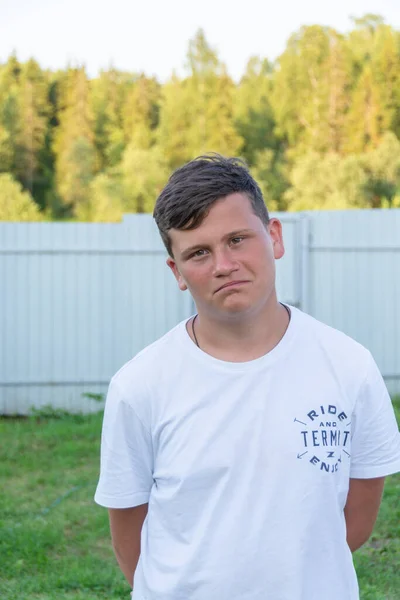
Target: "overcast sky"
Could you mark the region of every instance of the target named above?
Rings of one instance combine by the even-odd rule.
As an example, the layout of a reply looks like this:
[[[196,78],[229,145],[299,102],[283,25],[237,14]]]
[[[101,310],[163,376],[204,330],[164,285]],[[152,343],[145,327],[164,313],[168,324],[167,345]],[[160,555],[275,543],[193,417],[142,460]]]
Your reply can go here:
[[[273,60],[283,51],[288,37],[302,25],[316,24],[329,25],[343,32],[351,29],[350,15],[359,17],[367,13],[381,14],[392,27],[400,30],[400,0],[243,0],[140,0],[0,0],[0,63],[15,50],[20,60],[24,61],[32,56],[44,67],[64,68],[68,65],[85,64],[90,76],[95,76],[101,68],[108,68],[111,64],[118,69],[155,75],[164,82],[174,70],[182,72],[189,39],[193,37],[199,26],[204,29],[209,42],[227,66],[230,73],[236,80],[240,77],[250,56],[257,55]]]

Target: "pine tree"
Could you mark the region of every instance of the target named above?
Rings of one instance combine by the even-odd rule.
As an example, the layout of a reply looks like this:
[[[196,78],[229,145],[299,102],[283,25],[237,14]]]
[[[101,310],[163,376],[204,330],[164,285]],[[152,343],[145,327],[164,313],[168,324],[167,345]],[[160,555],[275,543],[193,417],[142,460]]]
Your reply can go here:
[[[365,193],[365,188],[368,178],[362,158],[354,155],[343,157],[336,153],[329,153],[323,156],[315,152],[310,152],[297,159],[290,175],[291,187],[285,193],[285,198],[288,204],[288,210],[292,211],[315,210],[343,210],[349,208],[359,208],[365,206],[366,202]]]
[[[69,69],[61,96],[62,107],[59,116],[59,124],[55,138],[54,147],[56,158],[56,179],[58,192],[62,200],[64,212],[74,214],[79,203],[84,202],[87,197],[90,182],[98,169],[98,160],[94,143],[93,118],[89,103],[88,82],[84,68]]]
[[[0,172],[10,172],[17,178],[17,170],[16,166],[18,158],[18,140],[20,124],[20,119],[18,98],[19,90],[19,79],[21,68],[19,61],[15,55],[11,55],[6,64],[0,67]]]
[[[199,152],[208,151],[218,152],[224,156],[238,155],[244,142],[235,127],[233,114],[235,88],[233,82],[225,70],[223,70],[220,76],[215,79],[212,86],[213,92],[206,103],[205,117],[206,129],[204,145]]]
[[[325,82],[327,93],[327,137],[325,145],[326,151],[342,153],[346,140],[345,123],[346,115],[348,111],[350,102],[350,92],[352,81],[352,67],[351,56],[346,44],[344,37],[338,34],[330,28],[329,33],[329,52],[326,63]]]
[[[189,49],[187,55],[187,66],[189,73],[186,84],[192,115],[191,127],[189,133],[189,138],[192,142],[192,156],[211,151],[229,155],[237,155],[244,141],[235,130],[233,110],[235,86],[226,71],[225,65],[220,62],[216,53],[207,42],[204,32],[200,29],[195,36],[189,43]]]
[[[10,173],[0,173],[0,221],[42,221],[42,216],[37,205],[34,201],[29,192],[23,190],[21,184],[14,179]]]
[[[125,74],[114,69],[107,71],[102,71],[99,77],[90,82],[90,111],[93,116],[93,127],[95,144],[99,161],[99,170],[102,171],[107,168],[115,166],[121,160],[125,145],[123,129],[123,108],[130,85]]]
[[[319,26],[303,27],[297,34],[291,37],[285,51],[278,61],[279,67],[277,71],[274,84],[273,105],[277,121],[279,133],[287,138],[290,146],[295,147],[297,152],[303,152],[305,147],[319,151],[323,137],[321,130],[327,123],[323,120],[326,90],[323,79],[323,71],[329,52],[329,45],[326,29]]]
[[[133,85],[127,98],[123,110],[123,123],[125,144],[132,143],[138,148],[145,149],[151,148],[155,140],[155,131],[158,125],[161,88],[157,81],[153,78],[148,78],[142,74]]]
[[[118,178],[108,175],[104,173],[100,173],[90,182],[88,192],[84,200],[77,205],[76,212],[77,218],[82,221],[97,222],[117,222],[121,221],[123,213],[123,187]]]
[[[282,211],[287,209],[287,201],[285,197],[285,193],[289,186],[287,161],[285,159],[285,155],[270,148],[266,148],[259,151],[255,154],[254,164],[251,170],[261,189],[265,203],[270,211]]]
[[[169,82],[163,84],[160,109],[160,123],[156,133],[156,142],[166,159],[170,169],[175,169],[195,156],[197,151],[196,143],[197,139],[194,144],[189,133],[193,125],[192,121],[193,115],[186,83],[180,79],[174,74]]]
[[[18,103],[19,109],[19,127],[17,139],[18,147],[18,155],[16,159],[16,172],[24,186],[33,194],[38,174],[40,178],[40,154],[44,149],[50,111],[50,106],[48,100],[48,82],[38,63],[32,59],[22,66],[19,79]]]
[[[354,27],[347,36],[347,45],[352,54],[355,78],[356,80],[361,73],[365,64],[370,61],[373,51],[375,35],[377,28],[383,25],[384,21],[381,16],[372,14],[367,14],[359,18],[352,17]]]
[[[248,62],[245,73],[236,89],[234,107],[234,118],[236,130],[243,139],[241,153],[249,165],[254,165],[256,160],[256,154],[265,149],[278,150],[281,144],[275,133],[276,125],[270,99],[272,95],[272,66],[266,59],[262,60],[253,56]]]
[[[132,141],[125,150],[122,162],[119,169],[121,174],[123,189],[123,208],[125,212],[144,213],[153,211],[156,199],[167,181],[168,177],[168,171],[165,158],[163,154],[159,148],[155,147],[148,149],[137,148]]]
[[[216,54],[209,46],[201,29],[189,44],[187,59],[188,76],[182,82],[175,76],[165,87],[161,105],[160,124],[158,139],[160,146],[168,157],[170,165],[174,168],[198,155],[208,152],[218,152],[229,155],[238,155],[243,141],[235,129],[233,111],[235,86]]]
[[[277,63],[273,78],[273,92],[271,96],[271,103],[276,124],[276,134],[281,137],[287,140],[288,147],[293,147],[298,143],[301,136],[304,125],[301,121],[298,114],[298,109],[299,103],[298,98],[301,91],[301,83],[299,74],[298,55],[298,40],[300,33],[292,35],[289,39],[285,50],[277,60]]]
[[[344,140],[344,121],[348,106],[352,64],[343,38],[334,29],[318,26],[302,27],[296,35],[292,36],[284,53],[279,59],[279,68],[276,72],[274,80],[273,107],[277,122],[277,131],[288,140],[292,156],[298,156],[309,149],[321,153],[332,151],[340,151]]]
[[[348,35],[348,47],[352,54],[354,81],[350,108],[346,121],[347,152],[361,152],[378,146],[385,131],[391,130],[400,134],[400,116],[399,112],[400,88],[400,34],[384,24],[382,18],[375,15],[367,15],[361,19],[355,20],[356,29]]]
[[[366,206],[373,208],[388,208],[397,206],[400,200],[400,141],[393,132],[389,131],[384,134],[380,143],[377,148],[364,155],[364,163],[368,176],[368,180],[365,185],[364,189],[366,198]]]
[[[373,52],[371,58],[371,70],[377,90],[377,94],[379,98],[380,114],[380,130],[382,134],[386,131],[391,130],[399,137],[400,135],[400,33],[394,30],[390,27],[382,24],[376,29],[374,43]]]
[[[379,142],[381,131],[380,126],[381,110],[379,94],[376,84],[374,80],[370,64],[367,62],[352,94],[350,109],[346,118],[347,136],[347,141],[345,145],[345,150],[349,153],[361,153],[371,146],[376,147]]]

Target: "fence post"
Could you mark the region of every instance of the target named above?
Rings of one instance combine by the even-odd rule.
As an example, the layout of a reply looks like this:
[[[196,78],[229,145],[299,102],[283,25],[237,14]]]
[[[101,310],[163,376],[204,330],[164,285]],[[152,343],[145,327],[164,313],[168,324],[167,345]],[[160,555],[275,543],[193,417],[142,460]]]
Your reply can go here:
[[[300,250],[299,254],[300,260],[300,308],[305,312],[311,314],[312,309],[311,302],[311,294],[312,276],[310,258],[310,249],[312,240],[311,221],[309,213],[305,212],[301,214],[299,222],[300,228]]]

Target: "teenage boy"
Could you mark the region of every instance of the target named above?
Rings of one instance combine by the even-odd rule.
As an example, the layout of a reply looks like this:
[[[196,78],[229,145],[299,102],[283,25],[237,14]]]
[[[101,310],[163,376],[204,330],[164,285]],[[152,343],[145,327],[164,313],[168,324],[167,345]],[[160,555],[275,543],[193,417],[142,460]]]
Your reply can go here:
[[[351,553],[368,540],[378,513],[385,476],[400,470],[400,438],[387,389],[369,351],[342,333],[327,326],[294,307],[278,302],[275,284],[275,261],[284,255],[281,222],[269,216],[259,187],[240,160],[213,155],[198,158],[175,171],[156,202],[154,216],[168,253],[167,262],[181,290],[190,289],[198,313],[178,325],[127,363],[112,379],[105,408],[101,455],[101,472],[95,500],[109,509],[112,539],[118,563],[132,587],[135,600],[358,600],[358,586]]]

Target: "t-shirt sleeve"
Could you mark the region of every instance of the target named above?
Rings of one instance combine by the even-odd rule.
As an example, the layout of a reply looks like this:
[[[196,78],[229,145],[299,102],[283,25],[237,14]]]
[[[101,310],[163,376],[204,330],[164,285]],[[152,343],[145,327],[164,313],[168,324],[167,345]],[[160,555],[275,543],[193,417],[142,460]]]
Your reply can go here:
[[[385,384],[377,366],[370,353],[367,374],[359,392],[352,418],[352,443],[350,477],[363,479],[381,477],[400,471],[400,435],[390,397]]]
[[[100,505],[109,508],[128,508],[147,503],[153,483],[153,458],[151,434],[137,414],[133,406],[128,402],[116,381],[112,380],[109,387],[105,407],[101,440],[101,448],[100,475],[94,499]]]

